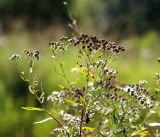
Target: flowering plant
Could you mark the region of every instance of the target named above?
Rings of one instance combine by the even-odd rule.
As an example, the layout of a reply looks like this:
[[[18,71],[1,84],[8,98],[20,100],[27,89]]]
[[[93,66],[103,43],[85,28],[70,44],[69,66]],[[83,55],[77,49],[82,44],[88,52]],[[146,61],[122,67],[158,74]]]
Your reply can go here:
[[[41,121],[34,123],[37,124],[51,120],[55,120],[59,125],[50,133],[54,136],[83,137],[110,137],[115,136],[119,137],[144,136],[150,136],[151,133],[147,130],[146,124],[147,126],[146,120],[155,109],[157,104],[152,94],[145,86],[147,82],[143,80],[136,84],[125,84],[116,79],[118,71],[110,68],[110,63],[114,60],[114,56],[125,51],[124,47],[115,44],[103,39],[99,39],[95,36],[85,34],[81,34],[80,36],[70,38],[66,37],[62,37],[59,42],[50,42],[49,44],[53,55],[53,59],[57,61],[62,73],[60,75],[65,79],[68,84],[68,87],[61,86],[62,90],[60,91],[53,91],[46,99],[42,83],[38,79],[33,73],[35,64],[39,59],[39,51],[33,51],[25,50],[24,52],[27,57],[27,60],[29,64],[29,75],[21,69],[18,63],[20,56],[19,54],[12,55],[10,59],[15,61],[20,72],[22,79],[28,82],[29,86],[29,91],[34,95],[41,106],[40,108],[32,107],[21,107],[26,110],[39,111],[47,113],[49,117]],[[67,52],[71,47],[76,48],[78,52],[77,56],[78,58],[77,62],[71,71],[79,73],[83,79],[84,83],[81,87],[76,86],[76,83],[69,80],[65,72],[63,59],[58,59],[58,54],[61,52]],[[57,107],[56,111],[60,119],[56,118],[52,112],[46,108],[46,103],[50,103]],[[160,78],[159,74],[156,74],[157,86],[156,90],[159,92],[159,82]]]

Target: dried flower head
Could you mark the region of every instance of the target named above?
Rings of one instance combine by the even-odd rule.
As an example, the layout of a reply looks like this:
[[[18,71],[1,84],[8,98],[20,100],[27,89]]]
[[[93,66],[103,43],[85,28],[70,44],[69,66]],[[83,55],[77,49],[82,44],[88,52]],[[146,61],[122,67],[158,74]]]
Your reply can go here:
[[[39,60],[39,51],[38,50],[32,51],[28,50],[24,50],[24,52],[28,57]]]
[[[80,46],[78,47],[82,50],[88,50],[90,52],[96,52],[102,49],[102,50],[106,51],[110,51],[116,53],[123,52],[125,50],[124,47],[118,45],[118,47],[113,41],[112,43],[107,41],[103,39],[102,40],[97,38],[96,36],[90,35],[90,36],[86,34],[82,34],[78,37],[73,38],[74,43],[75,47],[77,45],[81,45],[81,48]]]
[[[146,88],[144,88],[144,83],[145,85],[146,81],[140,81],[139,84],[135,84],[124,86],[126,87],[121,87],[120,89],[125,92],[129,93],[130,96],[137,99],[137,102],[138,100],[140,104],[146,107],[151,108],[153,107],[153,100],[152,102],[150,95],[149,97],[148,92]]]
[[[22,57],[18,54],[14,54],[8,59],[12,60],[16,60]]]
[[[79,98],[81,95],[82,97],[85,89],[83,88],[76,88],[74,89],[73,89],[69,91],[58,91],[60,92],[56,91],[53,91],[51,95],[48,96],[47,100],[49,100],[53,102],[65,103],[64,102],[65,98],[70,97],[72,97]]]
[[[160,64],[160,56],[157,60]]]

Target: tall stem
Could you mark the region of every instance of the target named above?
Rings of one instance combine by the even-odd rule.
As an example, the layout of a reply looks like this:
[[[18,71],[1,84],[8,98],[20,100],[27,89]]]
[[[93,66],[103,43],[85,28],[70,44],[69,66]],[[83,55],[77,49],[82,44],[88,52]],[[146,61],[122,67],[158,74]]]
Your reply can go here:
[[[73,87],[68,79],[66,75],[63,67],[63,63],[61,62],[57,59],[56,60],[60,67],[62,71],[62,75],[72,90],[73,90]],[[54,52],[53,51],[54,56],[56,56]]]
[[[64,130],[68,137],[70,137],[69,133],[65,130],[64,126],[52,115],[46,108],[44,108],[40,100],[39,99],[38,95],[36,93],[34,94],[38,101],[41,105],[41,107],[43,110],[45,112],[59,124]]]
[[[84,112],[84,108],[82,108],[81,117],[80,130],[79,137],[83,136],[82,135],[82,131],[83,121]]]
[[[90,59],[88,54],[86,54],[87,58],[86,62],[87,70],[87,78],[86,82],[87,80],[86,86],[84,98],[86,102],[86,97],[88,93],[88,89],[89,91],[88,86],[89,80],[90,66]],[[84,114],[86,111],[86,106],[84,106],[83,108],[82,106],[81,120],[80,127],[79,132],[80,130],[79,137],[83,136],[82,135],[82,131],[83,121]]]
[[[67,77],[64,70],[63,65],[62,63],[58,62],[60,66],[64,77],[71,89],[73,89],[73,87],[70,82],[67,78]]]

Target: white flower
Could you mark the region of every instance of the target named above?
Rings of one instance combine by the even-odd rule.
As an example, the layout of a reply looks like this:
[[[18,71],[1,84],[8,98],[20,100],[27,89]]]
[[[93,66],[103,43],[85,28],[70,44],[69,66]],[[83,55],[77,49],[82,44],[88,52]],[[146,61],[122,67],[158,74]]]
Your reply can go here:
[[[76,67],[74,68],[73,69],[72,67],[71,72],[79,72],[78,68]]]

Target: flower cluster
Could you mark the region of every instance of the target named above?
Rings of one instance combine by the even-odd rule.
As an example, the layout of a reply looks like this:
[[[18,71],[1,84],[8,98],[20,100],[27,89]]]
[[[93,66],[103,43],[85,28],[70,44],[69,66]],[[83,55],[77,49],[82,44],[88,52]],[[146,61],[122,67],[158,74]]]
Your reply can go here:
[[[53,135],[55,135],[55,133],[63,133],[67,131],[68,132],[69,131],[67,126],[62,127],[64,128],[56,128],[50,133]]]
[[[90,65],[95,67],[102,72],[103,72],[103,76],[105,74],[109,75],[113,75],[113,76],[117,74],[119,72],[117,70],[111,69],[107,67],[107,65],[106,61],[102,60],[98,60],[100,61],[94,62]]]
[[[113,75],[113,76],[117,74],[119,72],[116,70],[105,67],[103,72],[104,74]]]
[[[124,86],[126,87],[121,87],[120,89],[125,92],[128,92],[129,94],[130,95],[138,100],[140,103],[141,104],[147,107],[152,108],[153,106],[153,102],[152,102],[150,97],[148,96],[148,92],[146,88],[143,87],[144,83],[146,83],[146,81],[141,81],[137,84],[135,84]]]
[[[49,42],[50,48],[50,49],[59,50],[64,50],[63,43],[59,42]]]
[[[67,38],[69,37],[62,37],[61,39],[60,37],[60,42],[49,42],[50,48],[53,52],[54,54],[58,52],[59,51],[63,51],[67,50],[67,47],[71,44],[72,40],[72,39]]]
[[[107,78],[108,79],[98,81],[97,84],[99,86],[103,87],[104,89],[104,87],[108,89],[116,88],[116,87],[119,83],[118,79],[117,81],[114,75],[113,77],[112,75]]]
[[[32,58],[35,59],[39,60],[39,51],[37,50],[34,51],[24,50],[24,52],[27,56]]]
[[[13,54],[10,58],[10,60],[16,60],[20,58],[21,56],[18,54]]]
[[[135,117],[139,117],[140,113],[139,109],[137,108],[132,108],[129,112],[128,110],[128,114],[129,114]]]
[[[69,95],[65,92],[61,91],[62,92],[55,91],[51,93],[53,94],[51,95],[49,95],[47,99],[47,100],[51,100],[53,102],[58,101],[60,103],[64,102],[64,98],[68,96]]]
[[[80,44],[83,46],[79,48],[83,49],[87,49],[91,52],[97,51],[101,49],[103,49],[105,51],[111,51],[115,53],[123,52],[125,50],[124,47],[120,46],[118,46],[114,43],[109,42],[105,40],[104,39],[100,40],[95,36],[91,35],[90,36],[86,34],[81,34],[80,36],[73,39],[74,43],[75,46]]]
[[[52,95],[49,95],[47,99],[48,100],[52,101],[53,102],[58,101],[56,102],[63,103],[64,103],[64,99],[67,97],[74,97],[79,98],[81,95],[82,97],[85,89],[84,88],[80,89],[81,88],[75,88],[77,89],[73,89],[72,91],[59,91],[61,92],[56,91],[52,92]]]
[[[72,124],[71,125],[76,127],[77,129],[79,126],[81,121],[79,117],[74,116],[70,114],[65,113],[64,115],[63,113],[63,120],[68,122],[68,124]]]
[[[102,69],[106,67],[106,61],[102,60],[100,60],[96,62],[93,62],[91,65],[98,68],[98,69]]]
[[[160,73],[156,73],[155,76],[157,80],[160,80]]]
[[[103,95],[109,99],[119,102],[126,102],[127,104],[128,101],[126,97],[120,94],[114,93],[106,93]]]

